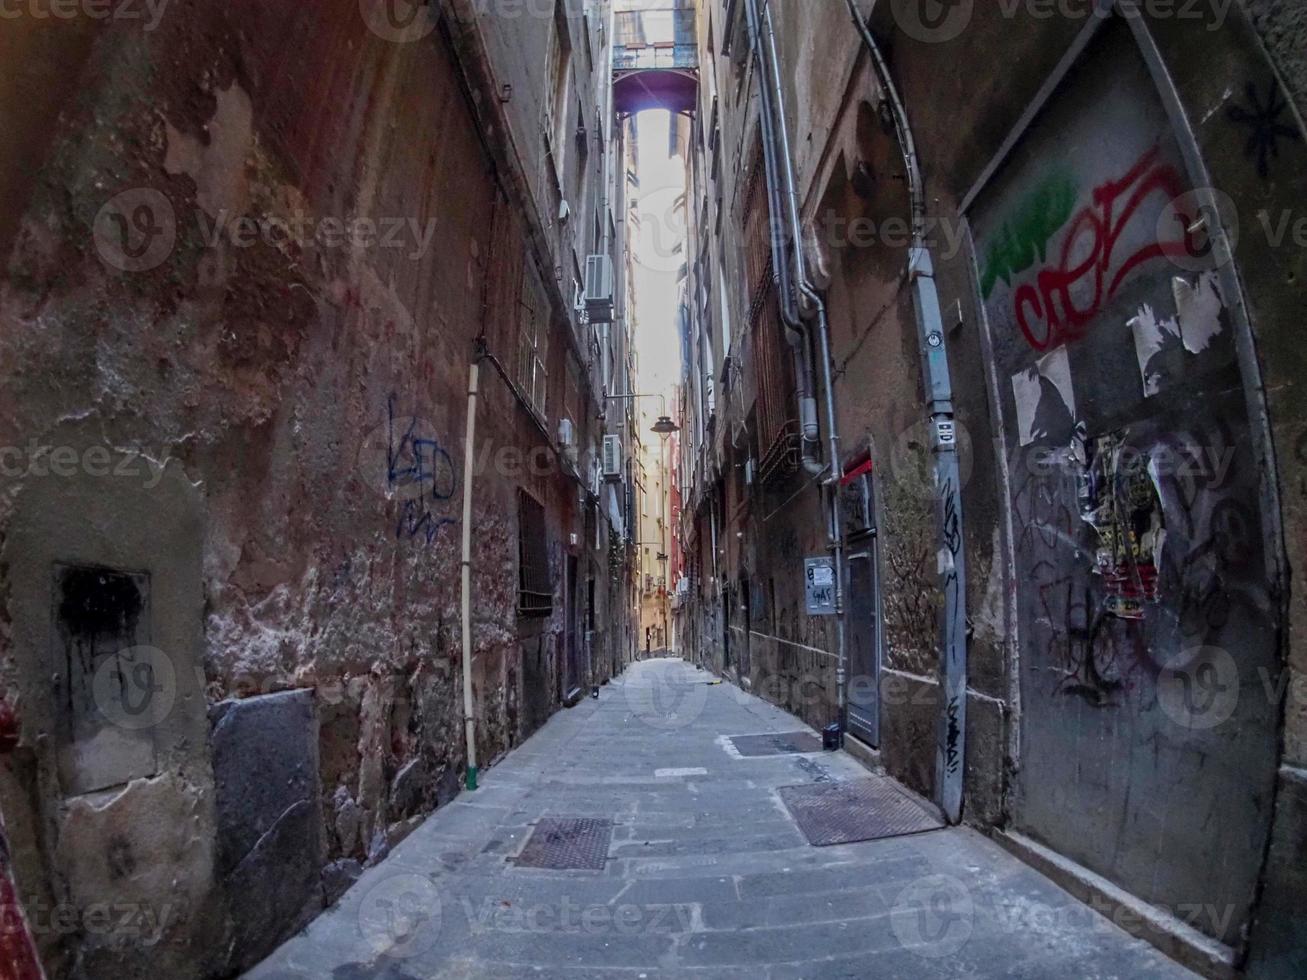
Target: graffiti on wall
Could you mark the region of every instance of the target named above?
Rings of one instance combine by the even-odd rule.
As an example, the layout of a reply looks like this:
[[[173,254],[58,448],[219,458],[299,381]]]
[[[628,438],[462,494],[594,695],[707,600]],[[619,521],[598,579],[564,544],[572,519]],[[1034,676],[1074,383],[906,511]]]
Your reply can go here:
[[[387,431],[386,480],[391,492],[400,499],[401,504],[395,527],[396,538],[431,546],[439,537],[443,528],[457,526],[458,520],[440,513],[454,497],[458,486],[457,472],[452,457],[435,436],[428,434],[421,419],[397,417],[397,396],[392,393],[387,402]]]
[[[1246,695],[1261,671],[1279,668],[1275,593],[1259,511],[1258,422],[1248,411],[1249,385],[1235,345],[1236,278],[1218,264],[1228,254],[1217,196],[1191,187],[1181,147],[1134,41],[1124,31],[1104,36],[1024,134],[970,214],[995,375],[1006,381],[995,390],[1008,490],[1014,614],[1018,627],[1023,765],[1015,777],[1013,823],[1131,891],[1164,901],[1195,893],[1230,904],[1232,933],[1246,920],[1268,825],[1263,799],[1274,783],[1278,741],[1277,717]],[[1191,862],[1193,852],[1230,854],[1218,877]],[[1219,694],[1231,705],[1223,716],[1194,708]],[[1199,768],[1213,775],[1199,787],[1179,776]],[[1140,857],[1125,867],[1109,856],[1127,852]],[[1190,706],[1177,712],[1175,690],[1182,688]],[[1165,810],[1166,834],[1158,835],[1155,814]],[[1168,805],[1183,784],[1184,807]]]
[[[1073,178],[1064,172],[1057,172],[1043,177],[1032,193],[1022,199],[1015,211],[1001,226],[995,242],[987,251],[981,278],[981,293],[987,300],[1000,279],[1011,287],[1013,278],[1046,260],[1048,241],[1073,215],[1079,191]]]
[[[1257,173],[1263,179],[1269,178],[1272,160],[1279,159],[1281,139],[1287,142],[1301,142],[1301,136],[1293,126],[1288,101],[1280,92],[1278,82],[1273,78],[1267,83],[1265,99],[1261,96],[1255,82],[1249,81],[1245,87],[1244,105],[1234,104],[1227,107],[1226,115],[1229,120],[1242,128],[1247,134],[1244,150],[1245,156],[1255,161]]]
[[[1191,227],[1196,216],[1177,215],[1176,226],[1168,237],[1159,237],[1152,211],[1144,207],[1151,197],[1168,204],[1183,198],[1187,187],[1176,167],[1161,158],[1159,146],[1152,146],[1124,174],[1092,187],[1088,204],[1051,231],[1062,233],[1052,251],[1054,258],[1039,268],[1033,280],[1017,285],[1012,299],[1015,318],[1026,341],[1036,350],[1045,351],[1082,337],[1131,273],[1150,260],[1167,257],[1194,258],[1210,247],[1201,230]],[[1036,206],[1025,205],[990,252],[999,256],[984,274],[991,293],[997,280],[1034,266],[1030,258],[1047,250],[1050,221],[1062,215],[1072,185],[1059,179],[1055,190],[1040,190],[1035,197]],[[1013,238],[1012,227],[1022,229],[1025,237]],[[1133,248],[1122,243],[1142,238]],[[1137,226],[1142,222],[1147,229],[1141,237]]]

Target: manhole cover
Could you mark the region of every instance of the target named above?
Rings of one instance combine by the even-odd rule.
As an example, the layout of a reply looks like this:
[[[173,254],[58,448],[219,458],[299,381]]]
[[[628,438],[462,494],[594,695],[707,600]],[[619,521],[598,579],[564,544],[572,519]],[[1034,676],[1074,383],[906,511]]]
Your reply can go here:
[[[824,749],[821,739],[808,732],[799,731],[786,733],[733,736],[730,740],[741,756],[751,757],[820,752]]]
[[[811,845],[825,846],[909,835],[942,828],[943,822],[885,779],[871,779],[842,782],[814,783],[779,788],[781,798]]]
[[[613,827],[612,820],[588,818],[541,818],[515,863],[520,867],[528,867],[561,870],[604,870]]]

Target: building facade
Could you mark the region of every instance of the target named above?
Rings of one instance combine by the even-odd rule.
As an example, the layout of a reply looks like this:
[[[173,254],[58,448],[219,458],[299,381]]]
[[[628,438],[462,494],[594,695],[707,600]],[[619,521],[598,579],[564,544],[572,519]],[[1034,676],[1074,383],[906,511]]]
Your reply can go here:
[[[1138,930],[1208,970],[1245,962],[1253,976],[1301,976],[1307,783],[1304,615],[1296,580],[1306,562],[1301,344],[1297,341],[1307,240],[1291,238],[1307,185],[1301,19],[1279,3],[1212,5],[1079,4],[1045,17],[1035,4],[704,1],[698,9],[700,89],[689,169],[689,354],[683,533],[691,586],[684,615],[691,657],[819,727],[843,723],[848,744],[939,805],[948,818],[978,824],[1043,868],[1065,868],[1075,891],[1161,910],[1166,924]]]
[[[634,652],[630,470],[634,409],[607,396],[633,386],[625,296],[625,151],[611,104],[612,10],[607,0],[514,3],[206,2],[177,0],[148,21],[6,19],[0,118],[8,135],[0,175],[0,243],[8,260],[0,298],[0,446],[0,665],[8,724],[0,787],[11,867],[49,976],[227,977],[258,961],[469,780],[462,673],[470,669],[474,749],[483,768],[517,745],[558,709],[618,673]],[[95,928],[87,916],[108,903],[148,911],[148,937]],[[627,448],[615,480],[601,479],[601,444],[611,434]],[[476,429],[469,443],[469,377],[479,365]],[[471,566],[470,600],[461,610],[460,571]]]

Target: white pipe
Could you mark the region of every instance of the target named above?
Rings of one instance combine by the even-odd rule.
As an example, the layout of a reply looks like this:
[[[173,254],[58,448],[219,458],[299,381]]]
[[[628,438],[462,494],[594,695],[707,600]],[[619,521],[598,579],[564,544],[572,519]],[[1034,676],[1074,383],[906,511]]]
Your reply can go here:
[[[467,763],[466,772],[466,785],[469,790],[477,789],[477,763],[474,703],[471,665],[473,655],[471,613],[471,546],[476,417],[479,383],[479,362],[474,361],[470,368],[465,449],[462,525],[461,604],[463,707],[465,723]]]

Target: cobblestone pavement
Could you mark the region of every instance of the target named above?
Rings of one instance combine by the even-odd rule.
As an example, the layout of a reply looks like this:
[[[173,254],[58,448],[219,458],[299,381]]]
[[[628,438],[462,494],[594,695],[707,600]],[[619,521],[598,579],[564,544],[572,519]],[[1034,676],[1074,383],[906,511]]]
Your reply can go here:
[[[1102,918],[976,832],[961,827],[894,839],[820,848],[810,847],[778,797],[778,787],[819,781],[869,778],[863,767],[843,753],[741,757],[727,736],[799,730],[793,716],[673,659],[638,662],[600,695],[556,716],[536,735],[483,775],[482,786],[438,811],[306,930],[247,975],[252,980],[478,978],[700,978],[1187,977],[1192,975]],[[612,836],[603,870],[543,870],[514,864],[538,820],[551,817],[611,820]]]

